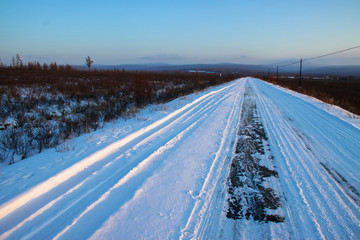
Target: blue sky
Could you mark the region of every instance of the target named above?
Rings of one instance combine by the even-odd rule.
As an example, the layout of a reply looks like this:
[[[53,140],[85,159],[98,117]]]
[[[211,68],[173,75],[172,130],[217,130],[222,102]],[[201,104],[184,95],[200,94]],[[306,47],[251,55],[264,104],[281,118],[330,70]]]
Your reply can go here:
[[[9,63],[12,56],[18,53],[26,61],[38,60],[42,62],[56,61],[62,64],[85,64],[85,56],[91,56],[97,64],[149,63],[156,62],[175,64],[228,62],[250,64],[280,63],[299,58],[306,58],[360,45],[360,0],[354,0],[236,0],[183,0],[179,1],[163,0],[112,0],[104,1],[32,0],[0,0],[0,57],[4,63]],[[360,48],[318,61],[321,63],[360,64]]]

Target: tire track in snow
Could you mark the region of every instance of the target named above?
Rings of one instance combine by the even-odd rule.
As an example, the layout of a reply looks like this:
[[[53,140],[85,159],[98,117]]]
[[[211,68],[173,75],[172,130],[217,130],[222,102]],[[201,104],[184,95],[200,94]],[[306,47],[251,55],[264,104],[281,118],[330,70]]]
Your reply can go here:
[[[198,99],[194,102],[177,111],[173,114],[153,124],[148,127],[130,135],[130,139],[136,140],[136,137],[140,138],[140,141],[135,141],[137,148],[142,144],[147,143],[146,139],[150,139],[155,136],[163,134],[165,128],[172,129],[176,124],[181,127],[182,131],[195,123],[197,123],[207,114],[214,110],[222,101],[228,97],[230,93],[228,93],[223,97],[222,92],[230,90],[235,85],[233,84],[217,91],[208,94]],[[33,230],[34,234],[46,227],[60,216],[68,212],[73,206],[82,201],[87,195],[91,195],[96,189],[104,184],[108,180],[112,178],[119,173],[118,171],[92,188],[79,198],[72,200],[69,206],[56,214],[47,220],[46,224],[42,224]],[[79,190],[77,186],[69,190],[55,199],[50,203],[41,208],[33,214],[8,231],[8,233],[1,236],[0,238],[9,235],[20,228],[26,223],[29,223],[37,217],[42,215],[56,203],[69,195],[74,193],[75,190]],[[127,177],[130,171],[140,165],[142,165],[142,160],[147,156],[141,156],[136,160],[132,160],[133,164],[128,165],[127,170],[122,174]],[[173,133],[170,132],[161,142],[156,148],[159,150],[169,143],[168,139],[180,134],[179,132]],[[99,173],[101,173],[101,169],[114,164],[115,160],[109,160],[107,165],[103,166],[98,170],[94,172],[89,176],[84,181],[94,177]],[[154,154],[154,147],[147,151],[148,156]],[[144,135],[153,129],[158,130],[144,137]],[[121,162],[119,159],[125,155],[121,154],[119,158],[115,159]],[[111,149],[117,148],[119,144],[118,142],[116,147],[112,147]],[[31,233],[27,232],[28,236],[32,237]],[[109,187],[112,189],[113,184]],[[155,128],[159,126],[159,130]],[[107,154],[111,156],[114,154]],[[95,154],[93,155],[97,156],[99,155]],[[182,124],[180,123],[184,120]]]
[[[331,168],[325,164],[321,162],[320,163],[321,165],[330,176],[335,180],[337,185],[344,190],[342,191],[347,194],[354,202],[357,206],[360,206],[360,194],[346,179],[333,168]]]
[[[340,239],[344,236],[352,237],[355,230],[353,224],[358,225],[360,220],[353,214],[348,204],[345,204],[337,191],[333,187],[332,183],[321,168],[317,158],[304,141],[293,128],[284,118],[280,110],[274,105],[270,99],[260,93],[254,81],[253,83],[254,89],[257,89],[257,96],[262,109],[262,115],[265,120],[268,129],[273,137],[273,142],[277,143],[285,162],[280,165],[283,176],[283,187],[289,191],[293,196],[287,198],[291,200],[291,208],[288,206],[288,217],[293,225],[293,231],[296,237],[304,236],[307,233],[311,237],[309,234],[314,227],[318,233],[320,238],[331,238]],[[350,222],[342,216],[344,214],[339,210],[344,210],[353,222]],[[300,196],[303,203],[301,203],[295,196]],[[305,209],[300,208],[305,205]],[[295,217],[300,217],[300,222],[297,218]],[[314,225],[309,224],[313,221]]]
[[[246,91],[243,104],[241,108],[241,117],[239,123],[238,130],[237,142],[235,146],[232,160],[228,175],[228,192],[226,200],[227,204],[223,216],[221,229],[216,238],[227,239],[269,239],[273,238],[288,239],[291,235],[284,217],[283,207],[281,203],[284,199],[283,191],[280,187],[277,171],[274,164],[278,160],[272,156],[272,148],[268,141],[267,132],[263,125],[256,101],[256,96],[250,82],[251,81],[248,77],[246,80]]]
[[[320,110],[320,111],[312,105],[300,99],[281,91],[281,95],[289,97],[296,105],[298,112],[303,113],[297,115],[296,121],[300,121],[306,124],[307,129],[301,129],[304,133],[304,134],[297,130],[299,133],[299,137],[304,137],[306,141],[311,142],[317,146],[316,148],[311,148],[311,151],[315,153],[323,160],[325,164],[330,164],[334,166],[343,168],[345,172],[347,169],[359,169],[360,163],[357,157],[360,153],[360,146],[359,144],[360,140],[358,132],[353,126],[349,127],[342,127],[340,131],[336,130],[330,134],[327,130],[337,128],[336,123],[342,122],[342,120]],[[355,175],[346,172],[347,175],[351,177],[351,181],[360,186],[360,179]],[[277,96],[277,101],[281,102],[283,106],[289,102],[284,102],[284,98]],[[344,141],[345,139],[347,144],[342,144],[342,147],[339,147],[339,140]],[[315,122],[310,116],[317,116],[321,113],[321,117],[317,117]],[[306,135],[311,136],[317,136],[317,139],[311,138],[313,139],[306,138]],[[355,143],[357,143],[357,147],[354,147]]]
[[[116,152],[122,147],[130,143],[140,137],[146,136],[146,134],[152,134],[154,129],[156,131],[175,121],[178,117],[185,114],[211,98],[215,94],[231,87],[232,86],[228,86],[217,91],[211,92],[203,96],[191,103],[161,119],[151,125],[137,131],[110,145],[86,158],[79,162],[64,170],[55,176],[41,183],[24,193],[5,203],[0,206],[0,219],[2,219],[21,206],[38,197],[50,191],[61,184],[83,171],[87,168]]]
[[[289,205],[288,208],[288,216],[285,218],[290,220],[293,225],[293,232],[295,232],[294,225],[301,227],[303,232],[306,232],[307,228],[312,230],[313,226],[309,224],[313,221],[320,238],[324,239],[323,232],[315,215],[309,205],[308,199],[304,194],[302,179],[306,180],[306,178],[300,177],[298,175],[299,170],[303,169],[303,166],[294,165],[293,161],[301,156],[300,151],[303,152],[308,150],[299,144],[295,148],[293,141],[297,141],[296,137],[288,127],[284,120],[280,111],[276,111],[276,106],[270,106],[270,99],[266,99],[259,93],[254,84],[253,85],[254,89],[257,93],[259,101],[259,109],[262,113],[261,115],[265,120],[264,125],[268,122],[272,125],[267,125],[267,131],[270,131],[277,140],[278,144],[285,159],[288,169],[285,181],[287,182],[285,192],[293,192],[294,196],[300,194],[300,199],[302,199],[302,203],[297,199],[296,203],[291,207],[298,209],[298,215],[302,224],[299,223],[295,224],[293,222],[292,214],[289,213]],[[305,213],[301,206],[306,205]],[[306,187],[311,185],[306,181]],[[279,173],[283,171],[283,169],[279,169]],[[300,236],[295,236],[295,238],[300,237]],[[299,149],[299,152],[296,150]]]
[[[241,79],[239,89],[241,90],[237,94],[236,99],[233,104],[231,114],[227,121],[226,128],[223,134],[220,146],[216,154],[213,162],[198,196],[193,196],[195,203],[185,226],[181,231],[180,239],[202,239],[213,235],[209,231],[216,229],[222,213],[226,191],[226,181],[229,163],[230,163],[232,150],[231,146],[234,144],[237,128],[236,128],[239,116],[240,108],[243,98],[245,81]]]
[[[245,229],[246,232],[251,231],[256,227],[255,239],[260,236],[264,237],[277,236],[289,236],[289,233],[283,230],[279,231],[286,223],[282,223],[280,227],[274,227],[275,223],[258,223],[250,221],[230,220],[225,216],[228,210],[228,195],[227,193],[228,187],[227,183],[230,170],[232,156],[235,151],[235,139],[237,132],[242,130],[246,131],[246,129],[239,129],[242,127],[240,117],[242,118],[245,112],[252,111],[246,99],[255,95],[247,90],[245,86],[249,84],[247,79],[242,79],[241,84],[242,89],[240,103],[233,106],[232,117],[229,118],[227,125],[232,135],[232,143],[228,136],[224,136],[223,142],[230,146],[227,156],[222,159],[220,167],[215,160],[212,169],[216,169],[216,174],[209,172],[199,196],[195,196],[195,204],[189,217],[186,225],[181,231],[180,239],[226,239],[230,237],[235,239],[251,237],[241,231]],[[268,162],[271,158],[267,148],[266,150],[264,145],[262,163],[270,167],[272,164]],[[271,181],[266,183],[262,189],[276,186],[275,192],[281,191],[277,180],[271,179]],[[278,210],[272,210],[272,212],[277,214],[283,212]],[[246,231],[247,222],[251,222],[250,226]],[[276,215],[269,214],[269,219]],[[249,207],[245,202],[244,208]],[[272,235],[272,231],[276,231],[276,234]],[[252,117],[257,119],[257,115]],[[230,229],[229,225],[234,225]],[[261,169],[265,170],[266,166]],[[251,195],[253,193],[247,192]]]
[[[313,145],[317,147],[313,147],[309,146],[308,149],[319,159],[319,163],[330,176],[335,180],[337,184],[341,189],[340,191],[346,194],[351,198],[353,203],[360,207],[360,195],[358,191],[351,185],[347,179],[346,179],[336,170],[332,167],[336,162],[335,166],[344,166],[348,169],[355,168],[359,168],[360,164],[355,156],[359,156],[355,153],[356,149],[352,149],[348,147],[347,149],[339,148],[338,145],[334,139],[329,137],[329,135],[325,133],[319,128],[319,124],[315,124],[314,121],[310,121],[309,118],[301,117],[301,121],[305,122],[307,126],[311,127],[313,130],[310,134],[315,134],[325,140],[327,144],[326,145],[320,144],[316,139],[312,139]],[[346,139],[350,142],[359,142],[360,140],[356,138],[347,132],[342,134],[341,138]],[[351,180],[356,182],[359,186],[360,179],[358,179],[352,175]],[[298,136],[302,138],[306,138],[303,140],[308,140],[302,133],[298,132]],[[311,111],[315,113],[310,107],[305,109]]]
[[[72,224],[67,227],[54,238],[67,239],[74,237],[81,232],[84,227],[89,225],[87,222],[87,214],[93,217],[99,217],[99,213],[95,214],[94,208],[103,209],[101,212],[103,215],[103,210],[109,214],[105,214],[103,220],[104,221],[113,213],[126,203],[132,200],[141,189],[142,184],[151,176],[155,169],[159,167],[166,155],[168,150],[174,147],[182,141],[198,127],[206,118],[209,115],[226,99],[234,93],[228,93],[207,104],[206,112],[198,112],[186,120],[186,123],[190,118],[191,120],[189,124],[192,124],[182,131],[176,131],[177,135],[162,146],[145,159],[143,160],[126,175],[121,179],[96,201],[90,206],[78,217],[74,220]],[[126,193],[127,199],[119,204],[120,195],[124,190]],[[115,201],[116,207],[109,212],[108,207],[109,205],[106,201],[110,202]],[[130,181],[136,181],[135,187],[130,187],[126,191],[127,185],[131,185]],[[110,194],[116,195],[111,198],[113,199],[108,198]],[[94,229],[101,226],[99,225],[93,227]],[[84,235],[89,234],[84,232],[80,235]],[[75,227],[77,229],[70,229]],[[88,235],[89,238],[92,235]],[[81,226],[76,226],[77,224]]]
[[[135,195],[147,178],[151,176],[155,169],[160,165],[161,161],[156,158],[172,147],[184,138],[184,136],[199,124],[203,118],[202,118],[197,121],[181,132],[172,139],[165,144],[148,157],[142,161],[127,174],[122,178],[106,192],[97,200],[93,203],[75,219],[74,219],[72,223],[65,228],[58,234],[53,238],[56,239],[62,238],[69,239],[64,235],[88,214],[96,208],[99,208],[99,205],[107,206],[106,207],[108,211],[109,202],[116,201],[116,206],[114,210],[119,208],[124,205],[128,201],[132,199]],[[131,185],[126,193],[126,198],[123,202],[116,197],[112,197],[113,201],[109,200],[112,194],[114,194],[125,191],[120,188],[126,188],[126,185]],[[132,187],[131,181],[135,181],[136,188]],[[110,215],[107,213],[104,220]]]
[[[313,131],[306,133],[311,136],[320,136],[325,139],[326,144],[323,144],[314,139],[309,140],[306,136],[289,124],[289,125],[314,157],[314,163],[316,164],[307,165],[310,173],[315,172],[312,176],[313,181],[321,192],[320,194],[327,202],[333,214],[340,220],[344,222],[343,211],[344,209],[348,217],[360,226],[360,220],[359,210],[360,212],[359,200],[360,200],[358,191],[341,175],[336,170],[329,166],[332,163],[336,162],[338,166],[350,159],[352,163],[357,160],[357,154],[348,155],[351,154],[337,145],[335,140],[331,138],[321,130],[320,126],[324,125],[323,122],[319,123],[314,121],[310,118],[304,116],[311,116],[313,113],[315,117],[317,113],[307,102],[304,107],[301,104],[303,100],[295,98],[297,109],[301,108],[306,110],[298,110],[302,112],[296,120],[304,122]],[[353,147],[352,152],[359,150],[354,146],[360,142],[355,140],[360,136],[356,135],[356,131],[349,134],[349,130],[345,128],[345,132],[336,133],[342,135],[341,139],[345,139],[356,144],[349,144],[346,149]],[[317,185],[319,177],[315,177],[316,173],[323,177],[322,180],[326,183],[318,184]],[[329,188],[333,194],[326,194],[326,188]],[[359,179],[355,177],[350,180],[359,181]],[[328,174],[328,178],[325,177],[324,171]],[[351,230],[345,227],[350,234]],[[305,112],[307,109],[311,114]],[[357,169],[357,167],[352,165],[353,168]],[[338,162],[340,158],[343,162]],[[338,202],[338,206],[333,205]],[[306,129],[301,130],[306,132]]]

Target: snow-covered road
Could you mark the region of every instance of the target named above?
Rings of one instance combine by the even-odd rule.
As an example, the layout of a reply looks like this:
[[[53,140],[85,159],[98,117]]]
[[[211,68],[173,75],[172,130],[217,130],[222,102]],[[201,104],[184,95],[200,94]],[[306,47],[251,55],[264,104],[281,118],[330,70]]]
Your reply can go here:
[[[180,239],[263,239],[270,238],[293,239],[357,239],[360,233],[360,129],[289,92],[252,78],[243,78],[190,97],[191,101],[182,105],[174,101],[173,110],[161,118],[152,117],[150,112],[146,119],[154,119],[136,126],[126,125],[124,132],[117,140],[87,150],[88,154],[75,151],[50,154],[46,151],[25,161],[32,162],[33,173],[40,167],[51,174],[39,174],[30,186],[25,185],[34,174],[27,174],[25,178],[11,173],[19,170],[18,163],[5,169],[7,174],[1,179],[0,192],[0,239]],[[62,154],[77,161],[66,163],[52,173],[50,165],[56,162]],[[43,159],[42,166],[34,166],[37,157]],[[82,146],[78,139],[73,145]]]

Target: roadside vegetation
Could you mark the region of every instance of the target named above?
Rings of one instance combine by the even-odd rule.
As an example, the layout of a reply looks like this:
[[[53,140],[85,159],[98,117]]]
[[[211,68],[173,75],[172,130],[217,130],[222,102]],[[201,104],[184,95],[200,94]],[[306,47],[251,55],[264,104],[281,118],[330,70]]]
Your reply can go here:
[[[90,132],[103,127],[105,123],[121,118],[129,118],[134,117],[138,109],[150,104],[164,103],[174,99],[214,85],[225,83],[239,77],[239,75],[231,74],[190,73],[186,72],[135,72],[123,70],[90,70],[91,63],[88,70],[78,70],[68,65],[58,65],[54,63],[42,65],[38,62],[24,64],[17,54],[11,66],[0,66],[0,162],[10,164],[40,152],[48,148],[55,148],[60,151],[67,150],[58,146],[66,146],[66,142],[84,133]]]
[[[351,76],[345,77],[327,76],[329,77],[314,76],[305,76],[301,81],[301,88],[299,88],[299,81],[298,77],[280,77],[277,79],[272,77],[266,78],[262,78],[267,81],[284,87],[298,92],[304,94],[314,97],[320,100],[330,104],[336,105],[351,112],[355,114],[360,115],[360,77],[355,77]]]

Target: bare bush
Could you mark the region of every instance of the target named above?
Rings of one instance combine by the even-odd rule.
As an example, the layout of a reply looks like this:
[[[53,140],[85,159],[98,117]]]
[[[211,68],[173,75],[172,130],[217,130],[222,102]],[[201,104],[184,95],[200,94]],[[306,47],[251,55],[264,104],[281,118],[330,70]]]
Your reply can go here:
[[[105,122],[112,121],[120,117],[127,119],[135,116],[141,107],[151,103],[161,104],[209,86],[226,82],[239,76],[228,74],[221,77],[215,74],[176,72],[132,72],[113,70],[115,71],[82,71],[74,69],[68,65],[57,65],[55,61],[49,65],[35,62],[23,64],[20,57],[14,58],[14,67],[0,67],[0,161],[11,164],[18,159],[24,159],[37,152],[41,152],[45,149],[55,147],[58,152],[73,150],[71,139],[85,133],[92,132],[103,126]],[[146,117],[139,117],[138,120],[146,120]]]

